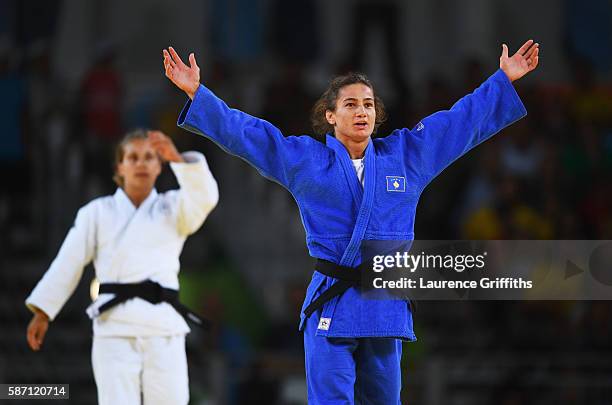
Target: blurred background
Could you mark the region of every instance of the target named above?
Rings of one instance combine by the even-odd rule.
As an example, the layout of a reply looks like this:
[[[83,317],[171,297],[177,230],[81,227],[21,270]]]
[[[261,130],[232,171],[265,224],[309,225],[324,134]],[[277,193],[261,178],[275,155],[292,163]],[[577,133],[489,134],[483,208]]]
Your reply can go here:
[[[188,240],[182,256],[181,296],[187,304],[215,321],[215,329],[206,335],[195,329],[188,337],[192,404],[305,404],[302,335],[297,331],[299,310],[312,269],[299,214],[290,194],[207,140],[176,128],[176,118],[186,99],[163,75],[161,48],[173,45],[186,60],[189,51],[195,52],[202,71],[202,81],[229,104],[274,123],[287,135],[310,134],[309,110],[334,74],[355,70],[367,72],[387,106],[390,119],[377,133],[381,137],[400,127],[413,127],[422,117],[445,108],[476,87],[497,69],[503,41],[514,51],[530,37],[542,44],[539,70],[516,85],[530,115],[456,162],[433,182],[420,199],[415,232],[418,239],[612,239],[612,3],[608,0],[423,0],[399,1],[333,0],[210,0],[206,1],[136,0],[0,0],[0,278],[0,383],[70,383],[71,404],[95,404],[95,385],[90,365],[91,325],[85,314],[93,268],[86,269],[80,287],[51,326],[42,353],[29,352],[24,335],[30,316],[23,302],[54,257],[79,208],[93,198],[113,192],[111,152],[115,142],[131,127],[157,128],[172,136],[180,150],[203,150],[220,185],[220,203],[199,232]],[[422,302],[414,322],[419,342],[404,344],[403,402],[413,404],[612,404],[612,304],[608,302],[525,302]],[[163,191],[177,186],[167,168],[157,187]]]

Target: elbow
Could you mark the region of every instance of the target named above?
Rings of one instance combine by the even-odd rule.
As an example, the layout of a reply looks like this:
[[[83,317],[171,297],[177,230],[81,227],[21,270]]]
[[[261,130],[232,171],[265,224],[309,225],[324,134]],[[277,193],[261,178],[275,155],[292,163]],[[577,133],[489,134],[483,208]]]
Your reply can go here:
[[[219,198],[219,193],[215,192],[208,195],[206,199],[201,202],[198,218],[196,219],[197,226],[188,233],[190,234],[194,232],[201,227],[204,222],[217,205]]]
[[[219,191],[217,185],[215,181],[214,187],[211,187],[211,191],[206,200],[205,205],[207,208],[207,212],[209,212],[213,210],[217,205],[219,201]]]
[[[218,197],[215,199],[210,199],[204,203],[202,207],[203,215],[205,218],[213,211],[216,206],[218,202]]]

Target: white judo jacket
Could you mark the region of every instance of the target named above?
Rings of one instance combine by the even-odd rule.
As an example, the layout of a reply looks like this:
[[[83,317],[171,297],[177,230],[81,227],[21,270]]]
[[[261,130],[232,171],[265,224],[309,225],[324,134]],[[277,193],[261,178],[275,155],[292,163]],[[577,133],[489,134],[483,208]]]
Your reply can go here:
[[[169,163],[181,188],[160,194],[154,189],[137,209],[120,187],[113,195],[95,199],[79,210],[75,221],[51,266],[26,300],[27,307],[37,306],[53,320],[74,291],[80,280],[85,266],[93,260],[96,276],[100,283],[135,283],[150,279],[167,288],[178,289],[179,256],[187,237],[198,229],[217,203],[219,194],[217,184],[208,167],[205,157],[199,152],[184,152],[185,163]],[[114,294],[101,294],[87,311],[94,318],[93,327],[95,336],[156,336],[184,334],[189,332],[189,328],[181,315],[169,303],[152,304],[140,298],[131,299],[97,316],[97,307],[113,298]]]

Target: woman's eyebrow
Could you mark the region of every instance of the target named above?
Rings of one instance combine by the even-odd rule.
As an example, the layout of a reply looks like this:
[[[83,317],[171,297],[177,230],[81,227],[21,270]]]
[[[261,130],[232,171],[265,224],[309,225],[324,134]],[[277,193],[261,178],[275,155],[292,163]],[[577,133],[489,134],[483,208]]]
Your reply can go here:
[[[358,98],[352,97],[347,97],[342,100],[342,102],[351,101],[358,101]],[[371,97],[367,97],[362,99],[365,101],[373,101],[375,100]]]

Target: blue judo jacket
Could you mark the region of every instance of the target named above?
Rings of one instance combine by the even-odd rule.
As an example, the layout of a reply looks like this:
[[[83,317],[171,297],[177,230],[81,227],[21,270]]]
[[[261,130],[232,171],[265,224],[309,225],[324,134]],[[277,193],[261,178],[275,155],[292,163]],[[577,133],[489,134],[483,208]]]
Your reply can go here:
[[[278,128],[266,121],[229,107],[202,84],[191,101],[187,102],[180,115],[177,125],[212,140],[227,152],[243,159],[253,166],[264,176],[280,184],[291,193],[298,205],[305,230],[309,255],[354,268],[361,263],[360,249],[364,241],[413,241],[416,208],[422,191],[443,169],[474,147],[527,114],[513,86],[503,71],[498,70],[472,93],[462,98],[448,110],[438,112],[424,119],[413,129],[397,129],[384,138],[372,139],[365,151],[364,186],[360,183],[347,151],[340,142],[328,133],[325,144],[307,135],[285,137]],[[317,335],[333,337],[392,337],[415,341],[410,309],[406,301],[397,299],[368,299],[361,294],[359,288],[354,287],[325,304],[321,312],[314,313],[326,322],[320,322]],[[337,281],[315,271],[307,291],[303,309],[323,291]],[[300,330],[305,322],[302,310]]]

